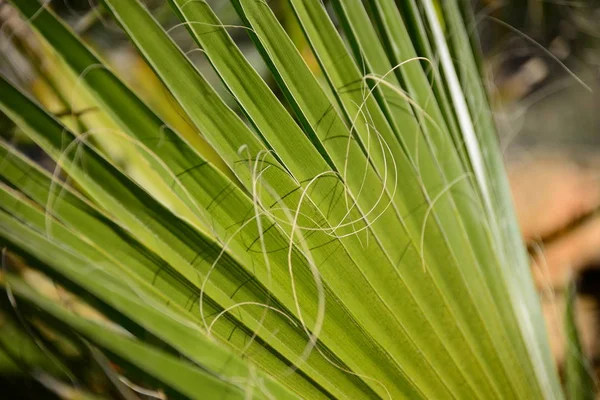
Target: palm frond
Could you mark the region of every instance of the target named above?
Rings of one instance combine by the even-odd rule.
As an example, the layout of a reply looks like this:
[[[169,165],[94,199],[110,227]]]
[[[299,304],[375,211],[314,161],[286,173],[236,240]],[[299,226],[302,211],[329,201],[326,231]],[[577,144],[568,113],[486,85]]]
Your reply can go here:
[[[31,325],[42,319],[99,347],[128,375],[185,398],[563,398],[548,347],[543,320],[516,223],[490,111],[460,2],[443,2],[333,0],[337,28],[328,9],[318,0],[288,0],[319,66],[310,68],[266,1],[232,0],[243,26],[224,26],[207,1],[170,0],[170,4],[237,104],[230,106],[138,0],[104,0],[104,5],[172,96],[191,129],[182,135],[140,98],[111,68],[48,7],[35,0],[9,0],[77,79],[77,87],[109,122],[84,132],[70,129],[6,76],[0,79],[0,109],[58,165],[53,173],[47,172],[6,143],[1,144],[2,173],[1,246],[99,310],[105,318],[93,322],[58,299],[50,299],[13,271],[5,273],[0,284],[13,301],[6,304],[8,313],[20,312]],[[130,147],[153,173],[152,189],[98,145],[93,137]],[[238,29],[249,35],[273,76],[278,92],[260,76],[229,34]],[[219,156],[228,171],[208,159],[190,139],[190,132],[199,134]]]

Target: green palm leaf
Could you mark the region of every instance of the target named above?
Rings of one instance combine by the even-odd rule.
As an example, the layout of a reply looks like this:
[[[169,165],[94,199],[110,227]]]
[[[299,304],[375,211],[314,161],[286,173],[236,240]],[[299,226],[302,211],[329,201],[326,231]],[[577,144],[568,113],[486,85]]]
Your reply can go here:
[[[450,40],[445,38],[435,2],[333,1],[338,27],[321,1],[289,0],[290,7],[318,62],[318,71],[311,69],[266,1],[231,0],[244,26],[226,27],[206,1],[172,0],[168,1],[235,101],[235,106],[225,100],[138,0],[103,0],[106,8],[178,103],[177,108],[219,155],[236,178],[222,172],[146,104],[60,18],[36,0],[10,0],[77,78],[80,87],[111,122],[106,132],[73,132],[5,76],[0,79],[0,107],[58,166],[52,175],[3,142],[0,147],[2,163],[0,243],[29,267],[42,272],[103,313],[104,323],[92,322],[56,299],[50,299],[14,273],[3,274],[2,287],[15,301],[27,324],[46,319],[57,329],[84,338],[99,347],[128,374],[183,398],[563,398],[550,356],[543,322],[511,204],[492,119],[458,1],[441,2]],[[93,135],[105,135],[136,150],[156,176],[164,197],[127,175],[128,169],[95,147]],[[232,28],[248,33],[277,84],[273,88],[255,70],[229,34]],[[440,54],[440,66],[430,60]]]

